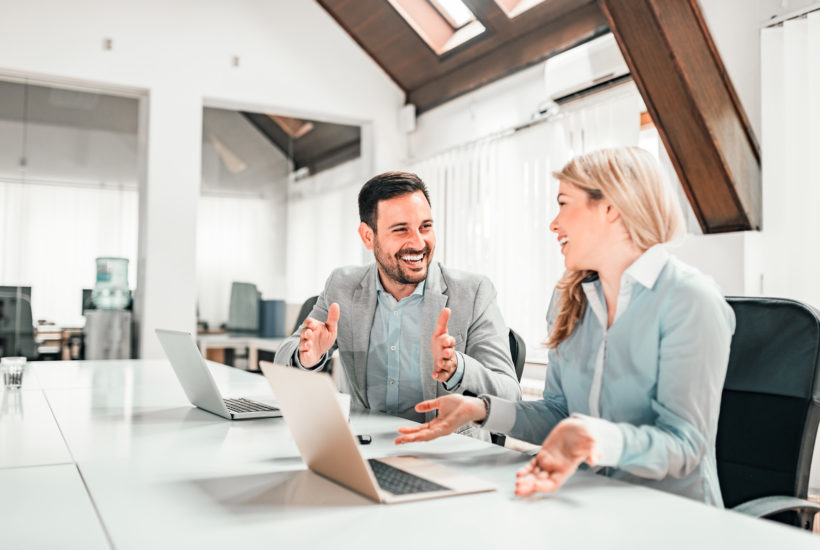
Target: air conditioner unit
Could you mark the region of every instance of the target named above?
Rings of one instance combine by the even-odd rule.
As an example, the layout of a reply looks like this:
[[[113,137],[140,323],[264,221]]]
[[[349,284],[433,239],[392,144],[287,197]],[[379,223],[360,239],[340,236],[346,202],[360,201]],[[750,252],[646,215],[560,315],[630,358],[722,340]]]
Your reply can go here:
[[[561,104],[601,88],[629,78],[629,70],[612,33],[607,34],[550,58],[545,63],[544,75],[547,94],[551,101]]]

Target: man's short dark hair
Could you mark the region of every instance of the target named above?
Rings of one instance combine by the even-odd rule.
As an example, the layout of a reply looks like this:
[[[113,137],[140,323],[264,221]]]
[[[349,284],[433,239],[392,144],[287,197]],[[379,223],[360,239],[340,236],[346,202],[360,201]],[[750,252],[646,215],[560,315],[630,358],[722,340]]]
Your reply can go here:
[[[421,191],[430,205],[429,193],[426,186],[415,173],[393,171],[383,173],[372,178],[366,182],[360,191],[358,197],[360,220],[365,223],[375,232],[377,221],[377,208],[380,201]]]

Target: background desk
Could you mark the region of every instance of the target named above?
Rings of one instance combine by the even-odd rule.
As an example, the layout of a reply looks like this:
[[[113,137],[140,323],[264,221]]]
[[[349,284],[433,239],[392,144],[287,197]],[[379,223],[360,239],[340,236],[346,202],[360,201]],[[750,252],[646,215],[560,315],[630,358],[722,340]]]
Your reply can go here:
[[[392,444],[396,428],[408,422],[380,414],[353,414],[354,430],[372,435],[374,444],[361,448],[368,455],[415,453],[496,482],[498,492],[395,505],[378,505],[306,470],[282,418],[231,422],[190,407],[167,361],[85,361],[30,364],[19,400],[5,391],[0,425],[0,518],[0,548],[235,548],[239,547],[389,549],[457,545],[463,548],[505,548],[530,545],[560,549],[659,548],[669,549],[716,548],[819,548],[817,535],[710,507],[661,492],[609,480],[586,472],[575,475],[556,495],[522,500],[513,495],[515,471],[529,458],[522,454],[461,436],[451,436],[433,442],[397,448]],[[211,364],[217,383],[227,396],[273,397],[262,376]],[[31,444],[32,434],[46,443]]]
[[[203,334],[197,336],[197,344],[203,356],[210,360],[224,364],[224,349],[242,350],[247,349],[247,358],[248,364],[246,370],[258,371],[259,351],[267,351],[274,355],[284,338],[263,338],[251,335],[241,335],[228,333],[218,334]],[[244,368],[242,364],[233,366]],[[267,360],[273,360],[271,355]]]

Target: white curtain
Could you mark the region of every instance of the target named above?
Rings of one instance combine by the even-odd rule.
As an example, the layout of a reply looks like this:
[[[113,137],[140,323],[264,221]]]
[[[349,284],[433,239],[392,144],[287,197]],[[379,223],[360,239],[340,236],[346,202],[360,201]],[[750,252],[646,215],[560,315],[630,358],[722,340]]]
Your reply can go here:
[[[197,218],[197,294],[199,319],[206,321],[214,328],[227,321],[232,281],[254,283],[264,299],[280,299],[284,297],[284,272],[285,220],[286,210],[282,200],[261,196],[237,197],[218,195],[200,195]]]
[[[353,185],[300,197],[292,197],[288,202],[288,242],[285,262],[287,286],[285,299],[289,303],[300,304],[308,298],[321,292],[330,273],[335,267],[362,263],[364,247],[358,235],[359,221],[357,199],[361,183]]]
[[[762,136],[763,200],[764,294],[798,299],[820,308],[820,287],[817,275],[820,269],[820,171],[817,158],[820,148],[820,11],[814,11],[806,16],[784,22],[781,26],[763,29],[761,38],[762,56]]]
[[[448,266],[486,275],[492,280],[498,291],[498,302],[507,324],[521,334],[528,346],[528,358],[532,359],[544,354],[541,344],[546,338],[545,313],[552,291],[564,268],[559,249],[548,225],[556,213],[557,182],[550,176],[573,156],[602,147],[622,145],[637,145],[640,126],[640,98],[632,86],[616,89],[569,109],[552,120],[525,129],[473,143],[412,164],[408,168],[418,173],[430,189],[437,236],[437,258]]]
[[[0,182],[0,285],[32,286],[32,317],[71,325],[82,324],[82,288],[93,288],[96,280],[95,258],[103,255],[129,258],[129,284],[133,290],[136,283],[138,212],[137,190],[127,188],[117,189],[13,182]]]

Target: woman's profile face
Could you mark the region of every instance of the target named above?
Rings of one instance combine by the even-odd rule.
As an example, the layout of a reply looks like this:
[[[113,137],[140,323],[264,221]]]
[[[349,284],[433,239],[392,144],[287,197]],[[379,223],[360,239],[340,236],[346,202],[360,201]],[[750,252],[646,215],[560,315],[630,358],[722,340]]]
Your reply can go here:
[[[561,180],[557,197],[559,207],[558,213],[550,225],[550,230],[557,234],[557,239],[563,255],[566,268],[573,271],[586,270],[597,270],[598,261],[601,255],[599,251],[606,228],[605,217],[606,207],[603,200],[597,201],[591,200],[585,191],[570,183]]]

